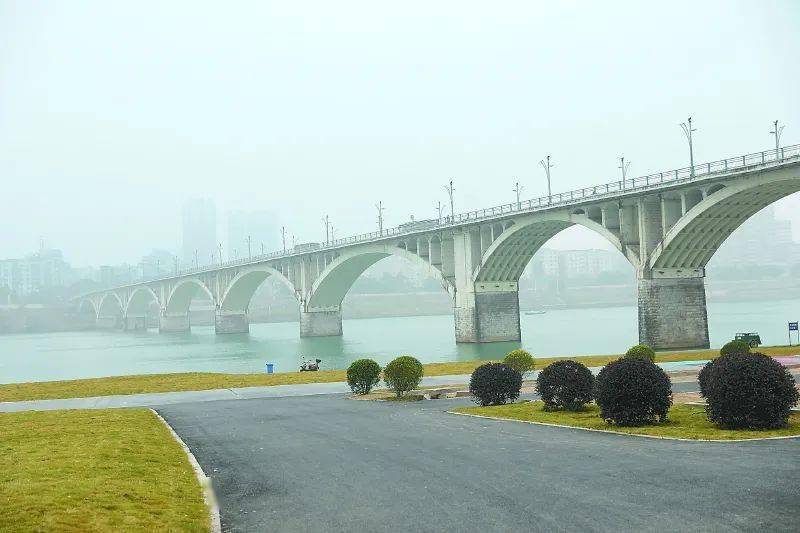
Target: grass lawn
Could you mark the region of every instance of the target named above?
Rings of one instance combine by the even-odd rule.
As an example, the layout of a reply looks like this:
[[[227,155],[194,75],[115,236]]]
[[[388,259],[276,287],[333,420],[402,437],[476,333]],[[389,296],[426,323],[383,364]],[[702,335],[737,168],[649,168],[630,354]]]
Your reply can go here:
[[[101,531],[209,531],[209,515],[199,484],[184,452],[163,424],[151,411],[144,409],[117,409],[109,410],[51,411],[0,414],[0,531],[55,531],[78,532]]]
[[[453,409],[454,412],[484,416],[501,419],[526,421],[602,430],[608,430],[632,434],[689,439],[728,440],[800,435],[800,413],[793,413],[790,417],[788,428],[773,430],[721,430],[708,421],[703,407],[677,404],[670,409],[667,422],[658,425],[638,427],[621,427],[608,424],[599,417],[599,408],[595,405],[589,405],[584,412],[568,412],[564,411],[548,412],[541,410],[544,404],[540,401],[488,407],[468,407]]]
[[[345,370],[324,370],[316,372],[298,372],[267,374],[181,373],[137,375],[63,381],[21,383],[0,385],[0,402],[47,399],[162,392],[205,390],[213,389],[347,381]],[[469,374],[478,366],[488,361],[463,361],[462,362],[430,363],[424,365],[426,376]],[[700,351],[662,352],[657,355],[657,362],[696,360],[712,358],[718,355],[718,350],[698,350]],[[619,357],[618,354],[597,356],[573,357],[588,366],[601,366]],[[800,352],[798,347],[759,348],[762,353],[773,355],[791,354]],[[536,359],[536,369],[541,369],[553,362],[568,357],[552,357]]]

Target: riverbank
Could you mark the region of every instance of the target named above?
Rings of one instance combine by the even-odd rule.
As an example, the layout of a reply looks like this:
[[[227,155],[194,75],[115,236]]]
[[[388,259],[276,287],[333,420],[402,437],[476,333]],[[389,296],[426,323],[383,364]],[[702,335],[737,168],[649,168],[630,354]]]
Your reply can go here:
[[[296,372],[268,374],[192,373],[151,374],[59,381],[16,383],[0,385],[0,402],[11,402],[35,400],[77,398],[171,392],[198,391],[249,387],[341,382],[346,381],[346,370],[330,370],[314,372]],[[424,364],[425,376],[440,376],[468,374],[487,360],[472,360],[455,362]],[[657,355],[656,362],[694,361],[715,358],[718,354],[718,350],[697,350],[693,351],[662,352]],[[597,355],[578,357],[555,357],[536,359],[536,369],[541,369],[555,361],[565,359],[577,359],[587,366],[601,366],[619,357],[619,355]],[[797,353],[797,347],[778,346],[759,348],[762,352],[771,355],[785,355]]]
[[[114,409],[110,410],[34,412],[0,414],[0,498],[0,531],[209,531],[209,516],[199,484],[186,455],[164,424],[149,409]]]

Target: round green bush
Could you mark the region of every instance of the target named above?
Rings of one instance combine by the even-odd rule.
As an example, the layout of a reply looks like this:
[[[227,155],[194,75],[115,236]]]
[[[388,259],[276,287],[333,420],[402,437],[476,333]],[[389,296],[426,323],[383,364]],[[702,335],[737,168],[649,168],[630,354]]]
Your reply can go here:
[[[396,393],[398,397],[402,396],[404,393],[414,389],[419,385],[424,373],[424,369],[421,363],[415,358],[411,356],[400,356],[389,363],[384,370],[384,380],[387,386]]]
[[[591,371],[584,365],[576,361],[568,360],[559,360],[542,369],[537,379],[536,389],[545,405],[545,411],[561,409],[572,411],[581,411],[585,404],[591,402],[594,383],[594,377]]]
[[[622,426],[640,426],[665,421],[672,402],[670,379],[664,371],[651,361],[637,358],[621,358],[606,365],[598,374],[595,381],[594,398],[600,409],[600,416],[609,423],[613,423]]]
[[[750,346],[745,342],[741,340],[735,340],[727,343],[722,347],[720,351],[720,355],[723,356],[741,354],[745,354],[750,353]]]
[[[354,393],[363,395],[368,394],[371,390],[380,380],[380,376],[381,368],[378,363],[370,359],[360,359],[352,362],[347,371],[347,382],[351,389]]]
[[[791,410],[797,403],[800,396],[796,388],[794,379],[787,369],[773,358],[760,353],[744,353],[724,356],[714,360],[703,391],[707,404],[706,409],[709,419],[725,429],[770,429],[786,427]]]
[[[520,349],[515,349],[507,354],[503,360],[502,363],[507,365],[516,370],[523,376],[534,369],[535,364],[535,360],[528,351]]]
[[[655,359],[655,353],[653,349],[649,346],[644,344],[639,344],[632,347],[626,352],[625,357],[630,358],[635,358],[648,360],[654,363]]]
[[[485,363],[475,369],[471,376],[469,389],[475,402],[482,406],[495,405],[502,405],[518,398],[522,384],[522,376],[520,372],[505,363]]]

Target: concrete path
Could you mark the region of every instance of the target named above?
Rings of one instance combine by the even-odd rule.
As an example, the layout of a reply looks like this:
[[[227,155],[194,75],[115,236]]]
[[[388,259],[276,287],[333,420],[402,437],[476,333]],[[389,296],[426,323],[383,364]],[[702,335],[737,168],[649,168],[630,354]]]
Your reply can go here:
[[[704,443],[649,439],[456,416],[443,412],[454,405],[469,405],[467,398],[407,403],[350,401],[341,396],[315,396],[170,405],[157,409],[188,445],[213,483],[220,505],[223,530],[235,532],[442,531],[795,531],[800,520],[800,439],[738,443]]]
[[[151,407],[170,404],[263,398],[304,396],[326,394],[349,393],[350,390],[346,382],[335,382],[294,385],[285,385],[177,392],[137,394],[80,398],[26,401],[16,402],[0,402],[0,412],[13,412],[33,410],[83,409],[124,408],[129,407]],[[422,386],[442,386],[469,383],[470,375],[423,377]]]

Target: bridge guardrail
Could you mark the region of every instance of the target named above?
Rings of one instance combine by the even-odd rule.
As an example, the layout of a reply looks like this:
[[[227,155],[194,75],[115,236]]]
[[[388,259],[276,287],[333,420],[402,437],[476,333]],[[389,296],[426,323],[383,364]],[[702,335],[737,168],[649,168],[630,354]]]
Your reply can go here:
[[[432,227],[444,229],[454,227],[470,221],[475,221],[500,215],[521,212],[530,212],[562,206],[578,200],[598,199],[613,194],[639,191],[663,184],[680,182],[684,180],[710,176],[716,174],[800,157],[800,144],[775,149],[752,153],[696,165],[608,183],[512,203],[466,212],[444,217]],[[292,248],[224,262],[197,268],[176,270],[174,274],[137,280],[125,286],[152,282],[254,263],[308,252],[295,252]],[[422,228],[406,227],[392,227],[379,232],[375,231],[342,238],[323,243],[314,252],[338,248],[345,245],[381,239],[415,232]],[[431,230],[430,226],[423,229]]]

